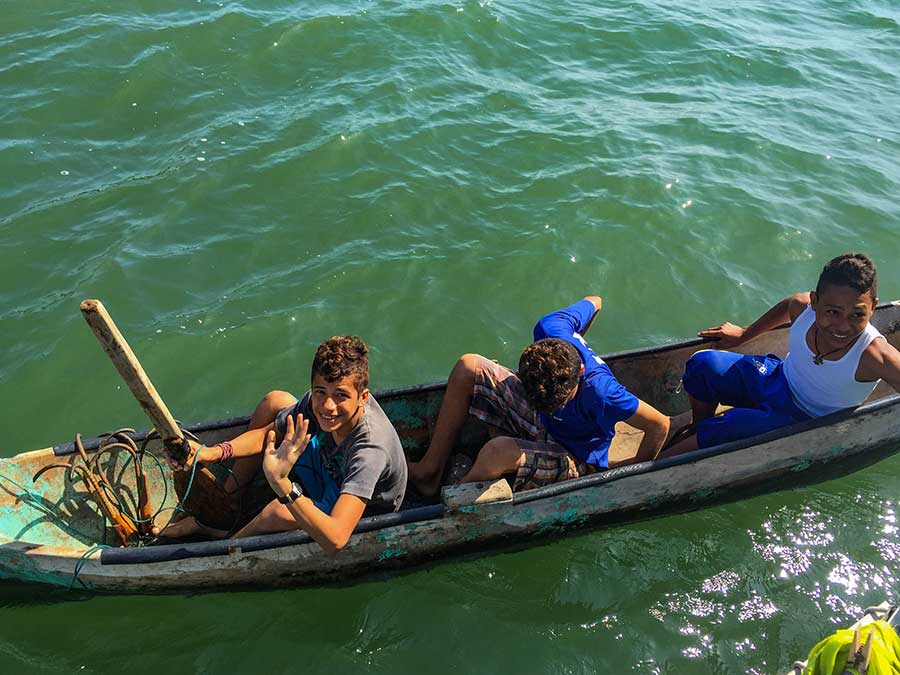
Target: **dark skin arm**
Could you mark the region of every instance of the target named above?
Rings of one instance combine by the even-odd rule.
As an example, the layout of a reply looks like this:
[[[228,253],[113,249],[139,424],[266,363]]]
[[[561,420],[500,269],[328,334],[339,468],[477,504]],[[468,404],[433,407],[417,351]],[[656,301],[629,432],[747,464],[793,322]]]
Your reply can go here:
[[[715,349],[727,349],[738,346],[761,334],[771,330],[786,323],[793,323],[811,302],[810,292],[792,294],[777,303],[750,325],[745,328],[728,322],[699,332],[697,336],[716,340]]]
[[[861,356],[855,379],[864,382],[873,382],[880,379],[887,383],[896,391],[900,392],[900,352],[885,340],[877,339],[868,346]]]
[[[636,461],[645,461],[655,459],[662,447],[668,434],[671,419],[657,410],[652,406],[640,400],[638,408],[632,416],[624,421],[631,426],[645,432],[637,452]],[[585,300],[590,301],[594,306],[594,314],[582,331],[582,335],[586,334],[592,324],[594,319],[602,308],[602,298],[598,296],[586,296]],[[584,369],[582,365],[582,373]]]

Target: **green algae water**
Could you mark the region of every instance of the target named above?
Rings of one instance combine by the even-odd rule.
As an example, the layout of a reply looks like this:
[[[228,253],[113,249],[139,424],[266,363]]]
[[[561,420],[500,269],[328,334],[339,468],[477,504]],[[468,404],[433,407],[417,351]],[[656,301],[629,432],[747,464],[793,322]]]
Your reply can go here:
[[[332,334],[357,333],[371,346],[373,389],[443,379],[460,353],[474,350],[514,364],[537,316],[591,293],[605,298],[590,339],[599,353],[678,340],[724,320],[747,323],[788,292],[809,289],[826,259],[848,250],[868,251],[880,265],[882,300],[899,299],[900,9],[886,0],[672,4],[648,0],[606,5],[585,2],[431,1],[64,3],[3,3],[0,48],[0,397],[4,456],[145,421],[79,316],[78,302],[102,297],[177,417],[191,421],[245,414],[268,389],[304,390],[313,347]],[[340,587],[162,597],[93,597],[0,586],[0,668],[3,672],[614,673],[778,673],[860,609],[900,593],[900,543],[895,510],[900,458],[838,480],[701,511],[583,535],[531,549],[441,564],[415,573]]]

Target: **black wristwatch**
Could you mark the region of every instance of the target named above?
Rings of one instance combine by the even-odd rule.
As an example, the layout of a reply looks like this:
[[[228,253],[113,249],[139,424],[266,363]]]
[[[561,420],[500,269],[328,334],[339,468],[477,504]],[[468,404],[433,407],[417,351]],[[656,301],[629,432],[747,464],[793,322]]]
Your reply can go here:
[[[278,502],[285,505],[293,503],[298,498],[304,494],[301,487],[297,482],[292,482],[292,488],[290,492],[283,496],[277,498]]]

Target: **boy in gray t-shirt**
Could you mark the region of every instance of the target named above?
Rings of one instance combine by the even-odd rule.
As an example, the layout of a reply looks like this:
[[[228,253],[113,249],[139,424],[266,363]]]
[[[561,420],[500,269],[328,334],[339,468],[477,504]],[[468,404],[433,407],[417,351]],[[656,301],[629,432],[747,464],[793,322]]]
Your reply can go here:
[[[251,419],[248,431],[229,442],[207,448],[191,441],[191,452],[186,462],[176,468],[189,470],[194,462],[213,463],[235,458],[230,480],[236,489],[248,483],[261,465],[276,498],[234,536],[241,537],[297,529],[307,531],[330,555],[344,546],[364,513],[370,515],[398,510],[403,500],[407,478],[407,465],[397,432],[368,390],[368,347],[356,336],[336,336],[319,345],[312,363],[311,390],[299,402],[287,392],[272,391],[261,401]],[[168,526],[161,534],[175,538],[199,534],[224,538],[229,533],[209,528],[190,516]]]
[[[301,484],[304,494],[308,495],[323,512],[330,513],[340,494],[346,493],[367,500],[365,516],[397,511],[404,497],[406,482],[406,461],[397,432],[373,396],[368,397],[363,415],[344,440],[336,444],[332,434],[321,432],[312,407],[312,392],[308,392],[298,403],[280,411],[274,423],[277,438],[284,438],[288,416],[305,418],[309,422],[308,433],[312,439],[292,468],[288,477]]]

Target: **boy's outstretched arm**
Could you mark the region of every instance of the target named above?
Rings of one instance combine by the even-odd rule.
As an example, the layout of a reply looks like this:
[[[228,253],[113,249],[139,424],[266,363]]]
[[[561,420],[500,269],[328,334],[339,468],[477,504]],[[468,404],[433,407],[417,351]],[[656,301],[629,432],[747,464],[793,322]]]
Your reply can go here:
[[[726,349],[740,345],[759,335],[786,323],[793,323],[811,301],[809,291],[791,295],[778,302],[754,322],[745,328],[729,322],[698,332],[698,337],[716,339],[715,349]]]
[[[599,296],[588,296],[567,307],[552,312],[540,318],[534,327],[533,336],[535,341],[550,337],[564,337],[568,339],[576,333],[583,337],[589,328],[600,309],[603,303]]]
[[[190,471],[194,463],[211,464],[218,462],[223,456],[223,448],[218,445],[208,447],[187,438],[191,450],[187,458],[182,461],[177,461],[167,454],[168,461],[174,470],[183,471]],[[230,441],[233,451],[232,457],[241,458],[257,454],[262,452],[268,431],[274,429],[274,422],[263,427],[249,430],[241,434]]]
[[[594,319],[601,309],[602,307],[602,298],[599,296],[587,296],[583,299],[590,301],[594,306],[594,314],[586,324],[584,328],[581,332],[582,336],[586,334],[590,328]]]
[[[642,400],[639,400],[638,408],[632,416],[625,420],[626,423],[635,428],[644,432],[643,438],[639,446],[635,460],[636,462],[649,461],[655,459],[661,450],[669,432],[670,418]]]

